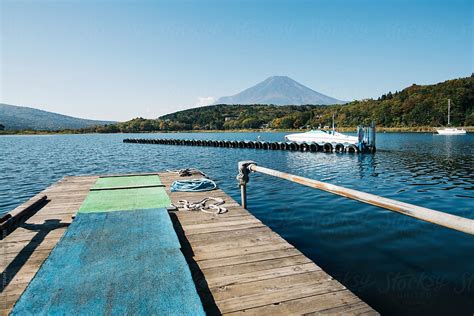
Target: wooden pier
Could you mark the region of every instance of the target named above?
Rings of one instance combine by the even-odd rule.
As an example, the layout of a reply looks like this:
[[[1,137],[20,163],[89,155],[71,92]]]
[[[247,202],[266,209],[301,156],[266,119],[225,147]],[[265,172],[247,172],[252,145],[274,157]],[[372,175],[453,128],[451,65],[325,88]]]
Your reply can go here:
[[[377,314],[372,308],[322,270],[313,262],[256,218],[220,189],[206,192],[169,192],[172,181],[186,179],[177,173],[157,173],[172,202],[176,203],[180,200],[197,201],[209,196],[226,200],[225,206],[229,211],[224,214],[215,215],[196,211],[170,211],[170,215],[202,304],[207,314],[285,314]],[[0,312],[5,315],[9,313],[34,276],[66,230],[99,176],[79,176],[64,178],[10,213],[14,215],[43,196],[47,195],[47,203],[1,241],[1,265],[3,279]]]

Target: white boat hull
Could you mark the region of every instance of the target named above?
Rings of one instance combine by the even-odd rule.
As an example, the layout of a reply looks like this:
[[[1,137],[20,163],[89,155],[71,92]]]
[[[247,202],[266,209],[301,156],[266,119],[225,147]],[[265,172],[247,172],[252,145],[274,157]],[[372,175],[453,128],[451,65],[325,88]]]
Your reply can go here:
[[[312,143],[316,143],[320,145],[323,145],[327,143],[333,144],[354,145],[358,145],[358,138],[353,136],[349,136],[339,133],[335,132],[334,134],[324,133],[307,132],[305,133],[299,133],[287,135],[286,134],[285,139],[289,141],[303,143],[301,142]]]
[[[446,129],[441,129],[437,130],[437,133],[440,135],[462,135],[466,134],[466,131],[464,129],[450,128],[444,128]]]

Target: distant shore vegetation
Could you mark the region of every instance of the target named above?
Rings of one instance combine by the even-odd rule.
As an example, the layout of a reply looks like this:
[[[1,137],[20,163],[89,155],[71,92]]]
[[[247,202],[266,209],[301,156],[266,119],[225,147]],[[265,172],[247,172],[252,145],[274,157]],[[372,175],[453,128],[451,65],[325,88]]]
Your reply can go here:
[[[78,130],[66,130],[61,132],[72,133],[124,133],[153,132],[239,130],[287,130],[329,127],[332,123],[332,117],[335,113],[335,123],[339,130],[351,130],[361,124],[368,125],[371,121],[375,121],[380,129],[388,131],[430,131],[434,127],[447,126],[447,102],[448,98],[452,100],[451,115],[451,126],[474,126],[474,76],[466,78],[455,79],[432,85],[413,85],[401,91],[389,92],[376,99],[370,99],[354,101],[344,105],[321,106],[317,105],[282,106],[270,105],[214,105],[185,110],[163,116],[157,119],[136,118],[126,122],[101,126],[88,127]]]

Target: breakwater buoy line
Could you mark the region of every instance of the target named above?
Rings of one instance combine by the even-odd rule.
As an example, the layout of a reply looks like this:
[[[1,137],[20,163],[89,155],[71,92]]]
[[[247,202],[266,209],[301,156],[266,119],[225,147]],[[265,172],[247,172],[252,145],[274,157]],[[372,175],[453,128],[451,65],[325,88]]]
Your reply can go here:
[[[171,139],[157,139],[143,138],[139,139],[131,138],[123,139],[123,143],[148,144],[170,145],[185,146],[218,147],[226,148],[247,149],[279,150],[308,152],[334,152],[341,153],[345,152],[350,153],[375,153],[375,147],[364,147],[360,148],[356,145],[352,144],[332,143],[326,143],[322,144],[302,142],[277,142],[255,141],[222,140]]]

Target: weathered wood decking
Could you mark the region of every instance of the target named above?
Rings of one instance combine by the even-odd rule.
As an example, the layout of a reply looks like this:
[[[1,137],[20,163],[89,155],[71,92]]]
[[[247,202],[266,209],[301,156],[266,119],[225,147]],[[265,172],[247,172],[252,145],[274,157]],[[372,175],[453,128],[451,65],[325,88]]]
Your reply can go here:
[[[194,280],[207,314],[306,314],[310,313],[359,314],[377,314],[369,306],[319,268],[318,266],[243,208],[235,201],[221,190],[200,193],[172,192],[167,191],[173,202],[183,199],[195,201],[208,196],[224,198],[229,212],[225,214],[213,215],[200,212],[172,212],[171,216],[182,245],[184,255],[190,266]],[[3,281],[0,311],[4,314],[8,313],[67,228],[98,176],[84,176],[80,177],[66,177],[36,196],[48,195],[48,203],[13,232],[1,241],[1,263]],[[162,183],[168,188],[175,179],[184,179],[173,173],[159,173]]]
[[[2,292],[0,296],[0,310],[2,314],[7,314],[36,273],[43,262],[48,256],[67,228],[68,224],[72,222],[72,215],[76,213],[88,193],[90,188],[96,181],[98,177],[94,176],[86,177],[67,177],[51,186],[11,212],[12,214],[23,208],[38,197],[46,194],[48,198],[48,203],[31,217],[23,224],[0,242],[0,265],[2,272]]]

